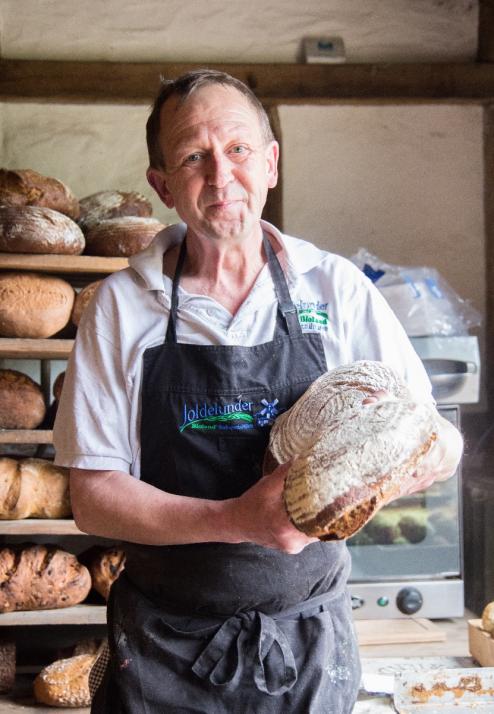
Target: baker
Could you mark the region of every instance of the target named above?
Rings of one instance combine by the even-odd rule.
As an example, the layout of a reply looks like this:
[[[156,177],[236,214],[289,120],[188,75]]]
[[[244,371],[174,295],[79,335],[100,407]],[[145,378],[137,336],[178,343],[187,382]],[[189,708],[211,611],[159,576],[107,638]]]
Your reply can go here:
[[[217,714],[346,714],[352,710],[361,676],[346,584],[351,562],[344,542],[320,542],[294,529],[283,508],[282,493],[287,464],[262,477],[262,463],[271,424],[327,369],[359,359],[381,360],[393,366],[408,382],[417,401],[431,400],[430,382],[398,322],[370,281],[348,261],[281,232],[260,218],[268,190],[277,184],[278,147],[261,104],[244,84],[223,73],[203,69],[163,83],[146,126],[149,156],[148,180],[168,208],[175,208],[183,223],[162,230],[148,249],[130,258],[130,267],[107,278],[83,316],[67,371],[54,436],[58,464],[71,466],[71,494],[75,521],[84,532],[127,541],[127,567],[112,588],[108,610],[111,661],[93,703],[92,712],[146,714],[205,712]],[[461,454],[461,436],[442,419],[439,437],[417,482],[422,488],[453,473]]]

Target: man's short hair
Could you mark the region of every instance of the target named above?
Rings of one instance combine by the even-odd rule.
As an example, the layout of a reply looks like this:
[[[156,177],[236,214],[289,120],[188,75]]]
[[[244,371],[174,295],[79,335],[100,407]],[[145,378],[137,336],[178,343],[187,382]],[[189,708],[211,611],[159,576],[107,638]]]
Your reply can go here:
[[[161,169],[165,168],[165,158],[162,153],[159,141],[160,127],[160,117],[163,104],[172,96],[178,96],[180,105],[195,91],[205,86],[214,84],[232,87],[245,96],[258,115],[263,138],[267,144],[274,139],[268,116],[262,104],[249,87],[241,81],[224,72],[208,69],[200,69],[188,72],[173,80],[166,80],[162,79],[161,88],[154,102],[151,113],[146,123],[146,135],[149,158],[149,164],[151,168]]]

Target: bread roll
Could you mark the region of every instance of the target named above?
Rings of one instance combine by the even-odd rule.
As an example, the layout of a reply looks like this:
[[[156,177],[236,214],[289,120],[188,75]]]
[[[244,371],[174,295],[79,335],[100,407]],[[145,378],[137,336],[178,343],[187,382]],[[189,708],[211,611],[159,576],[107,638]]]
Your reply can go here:
[[[63,467],[59,467],[44,459],[28,458],[17,460],[7,457],[0,457],[0,520],[9,520],[31,518],[64,518],[71,515],[71,509],[69,493],[69,470]]]
[[[54,398],[57,402],[60,401],[65,376],[65,372],[60,372],[56,378],[53,384],[53,388],[52,389]]]
[[[34,207],[29,206],[21,207],[0,206],[0,251],[12,253],[47,254],[59,254],[78,255],[83,252],[85,245],[84,236],[79,226],[67,216],[57,211],[48,208]]]
[[[482,628],[493,636],[494,636],[494,602],[489,602],[484,608],[482,614]]]
[[[147,217],[152,215],[152,203],[141,194],[137,192],[126,192],[115,190],[108,190],[95,193],[80,200],[80,212],[79,223],[85,233],[93,226],[104,220],[125,216],[136,216]]]
[[[87,284],[76,296],[71,316],[72,322],[78,327],[82,314],[93,297],[102,280],[100,280]]]
[[[7,337],[34,338],[47,338],[57,333],[69,323],[75,296],[75,292],[69,283],[59,278],[43,274],[14,272],[6,272],[0,275],[0,336]]]
[[[417,404],[412,401],[406,387],[392,370],[381,363],[359,362],[336,369],[320,377],[294,405],[277,419],[270,434],[269,453],[275,463],[284,463],[293,458],[285,483],[284,500],[288,514],[296,527],[307,534],[325,540],[340,540],[353,535],[385,504],[400,494],[406,485],[412,485],[416,469],[436,438],[437,426],[435,409],[430,404]],[[378,389],[385,389],[391,394],[389,399],[361,405],[364,398]]]
[[[58,660],[43,668],[36,677],[33,685],[34,697],[38,703],[59,707],[88,707],[91,703],[91,698],[89,686],[89,675],[96,658],[96,654],[81,654],[69,658]]]
[[[113,257],[128,257],[146,248],[151,242],[157,233],[166,227],[155,219],[129,216],[105,220],[90,228],[86,235],[86,254]]]
[[[0,695],[8,692],[14,687],[16,671],[16,644],[12,641],[0,641]]]
[[[12,170],[0,169],[0,205],[13,206],[39,206],[53,209],[62,213],[75,220],[79,217],[79,202],[70,189],[63,183],[57,179],[45,176],[29,169]]]
[[[36,429],[45,418],[46,408],[41,387],[27,375],[15,370],[7,369],[0,369],[0,429]]]
[[[33,545],[28,544],[16,547],[6,547],[0,550],[0,612],[6,612],[24,610],[38,610],[70,607],[81,602],[86,598],[91,586],[91,578],[88,570],[77,559],[73,554],[64,551],[53,545]]]
[[[91,575],[93,588],[106,600],[108,600],[110,589],[113,583],[119,576],[125,565],[125,553],[123,549],[115,547],[108,548],[96,545],[79,555],[79,559],[89,570]]]

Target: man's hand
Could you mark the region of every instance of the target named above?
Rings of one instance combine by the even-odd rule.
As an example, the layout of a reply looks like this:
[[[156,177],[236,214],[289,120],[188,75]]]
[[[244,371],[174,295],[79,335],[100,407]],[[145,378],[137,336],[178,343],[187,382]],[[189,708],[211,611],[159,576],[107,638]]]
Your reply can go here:
[[[263,546],[280,550],[290,554],[300,553],[310,542],[317,542],[317,538],[309,537],[294,527],[289,519],[282,498],[284,482],[291,462],[279,466],[270,474],[261,478],[258,482],[238,498],[228,502],[228,516],[231,532],[237,534],[238,542],[250,542]]]

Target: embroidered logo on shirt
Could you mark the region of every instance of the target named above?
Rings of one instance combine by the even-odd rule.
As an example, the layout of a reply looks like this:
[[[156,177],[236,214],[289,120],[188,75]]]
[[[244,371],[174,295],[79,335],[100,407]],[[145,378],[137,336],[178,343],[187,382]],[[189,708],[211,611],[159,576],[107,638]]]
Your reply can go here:
[[[329,326],[328,303],[322,303],[318,301],[306,301],[300,300],[295,303],[297,309],[299,322],[303,331],[327,331]]]
[[[184,403],[182,410],[183,416],[183,422],[179,428],[182,433],[185,429],[198,430],[242,430],[271,425],[280,411],[277,407],[278,399],[271,401],[262,398],[257,412],[252,401],[246,401],[240,396],[230,403],[222,404],[217,401],[210,403],[206,402],[191,404]]]

